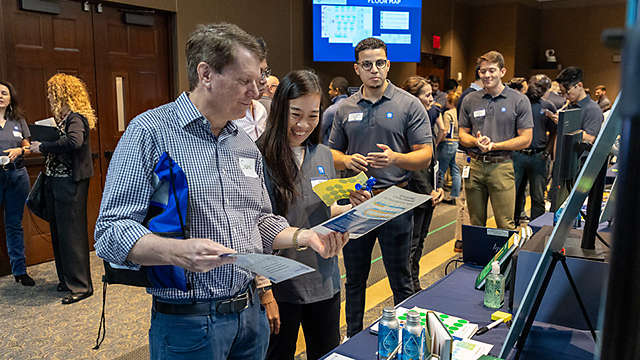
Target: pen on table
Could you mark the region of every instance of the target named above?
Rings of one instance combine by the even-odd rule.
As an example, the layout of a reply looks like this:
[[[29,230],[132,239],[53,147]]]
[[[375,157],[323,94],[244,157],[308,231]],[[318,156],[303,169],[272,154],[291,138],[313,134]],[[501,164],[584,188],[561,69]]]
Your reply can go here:
[[[485,333],[491,329],[497,326],[501,323],[504,322],[505,319],[500,319],[496,320],[490,324],[481,328],[480,328],[476,331],[474,335],[480,335]]]

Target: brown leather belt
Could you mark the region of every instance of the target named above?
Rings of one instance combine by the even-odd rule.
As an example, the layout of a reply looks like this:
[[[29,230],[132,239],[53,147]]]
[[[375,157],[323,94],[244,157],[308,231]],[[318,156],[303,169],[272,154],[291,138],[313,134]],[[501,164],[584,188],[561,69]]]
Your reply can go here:
[[[388,186],[389,187],[380,188],[376,188],[372,189],[372,192],[374,196],[386,190],[392,186]],[[408,181],[404,181],[404,182],[392,185],[393,186],[398,186],[396,187],[404,188],[408,185]]]
[[[510,160],[512,159],[511,155],[479,155],[475,153],[471,152],[469,152],[469,156],[474,159],[480,161],[484,163],[499,163]]]

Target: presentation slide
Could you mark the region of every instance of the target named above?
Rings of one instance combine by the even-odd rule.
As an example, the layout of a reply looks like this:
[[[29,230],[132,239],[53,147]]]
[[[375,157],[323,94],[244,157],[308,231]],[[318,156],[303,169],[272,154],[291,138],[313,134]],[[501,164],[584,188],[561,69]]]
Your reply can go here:
[[[387,44],[388,57],[391,61],[400,62],[420,62],[421,18],[421,0],[313,0],[313,39],[314,61],[354,61],[354,49],[358,42],[367,37],[376,37],[381,39]]]

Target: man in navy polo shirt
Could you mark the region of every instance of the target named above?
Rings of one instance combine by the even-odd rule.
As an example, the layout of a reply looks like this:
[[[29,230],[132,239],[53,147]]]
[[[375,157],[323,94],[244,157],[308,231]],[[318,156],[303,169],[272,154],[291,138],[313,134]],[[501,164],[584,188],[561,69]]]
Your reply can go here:
[[[600,130],[603,120],[603,114],[599,105],[588,96],[584,88],[583,81],[583,71],[577,67],[571,66],[562,70],[555,79],[559,84],[560,92],[569,102],[568,109],[581,109],[581,125],[584,154],[588,151],[595,140]],[[574,180],[568,180],[558,184],[553,184],[552,188],[559,193],[553,199],[551,206],[552,211],[557,210],[561,204],[565,201],[569,194],[573,184]],[[557,124],[558,118],[557,113],[553,118]],[[582,156],[583,161],[586,156]]]
[[[511,152],[526,148],[531,144],[533,121],[530,102],[523,94],[504,85],[501,80],[506,72],[503,55],[496,51],[489,51],[476,60],[479,66],[478,71],[483,84],[483,89],[469,94],[462,103],[459,124],[460,143],[469,149],[470,163],[470,174],[465,184],[468,208],[472,225],[486,226],[488,201],[490,197],[497,228],[515,229],[514,217],[515,197],[515,178]]]
[[[336,169],[347,170],[347,177],[362,171],[378,179],[373,192],[378,193],[393,185],[405,187],[412,171],[426,168],[430,164],[432,153],[430,124],[424,107],[417,98],[392,84],[386,78],[391,64],[387,58],[386,44],[378,38],[366,38],[356,45],[354,69],[363,83],[359,91],[342,102],[336,113],[329,141]],[[351,337],[362,330],[366,288],[371,262],[371,253],[377,237],[381,248],[384,263],[396,304],[413,294],[409,264],[410,245],[412,232],[413,213],[409,211],[355,241],[349,242],[343,250],[346,273],[346,306],[347,336]]]

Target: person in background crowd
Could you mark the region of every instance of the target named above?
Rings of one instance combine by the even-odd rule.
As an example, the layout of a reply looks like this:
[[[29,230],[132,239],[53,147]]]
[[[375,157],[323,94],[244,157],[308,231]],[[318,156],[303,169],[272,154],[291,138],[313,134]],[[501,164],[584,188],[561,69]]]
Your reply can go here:
[[[355,48],[354,70],[363,83],[359,91],[342,102],[336,113],[329,141],[333,154],[335,167],[339,170],[348,170],[346,176],[352,176],[362,171],[378,180],[373,190],[374,195],[392,186],[406,187],[412,171],[428,167],[432,159],[431,132],[426,112],[420,101],[410,94],[392,84],[386,77],[390,68],[386,44],[378,38],[362,39]],[[376,238],[380,245],[384,264],[386,269],[396,305],[414,293],[410,277],[409,258],[412,232],[413,212],[410,211],[386,223],[355,241],[349,242],[343,251],[346,274],[346,306],[347,336],[351,337],[362,330],[367,279],[371,265],[371,254]]]
[[[432,162],[428,168],[413,171],[407,187],[410,190],[418,193],[431,195],[431,201],[428,201],[414,208],[413,227],[410,252],[410,263],[411,277],[414,293],[421,290],[419,279],[419,262],[421,258],[424,245],[432,218],[435,206],[442,201],[444,194],[443,188],[434,182],[434,162]],[[402,89],[418,98],[427,111],[433,104],[433,98],[431,90],[431,86],[424,78],[417,76],[411,76],[402,84]],[[433,132],[433,126],[442,126],[435,123],[430,123]],[[435,149],[436,145],[432,142],[431,146]],[[444,134],[443,130],[439,129],[440,134]]]
[[[434,102],[436,107],[441,111],[439,112],[444,112],[446,108],[446,93],[440,90],[440,77],[436,75],[429,75],[428,80],[432,88]]]
[[[522,94],[526,94],[528,89],[528,84],[525,78],[521,77],[514,77],[505,85],[513,89],[522,93]]]
[[[265,41],[261,38],[255,38],[258,44],[263,52],[264,56],[260,60],[260,67],[261,75],[260,79],[257,83],[259,95],[256,98],[252,99],[250,104],[245,113],[245,116],[239,119],[234,120],[234,123],[239,127],[245,131],[254,142],[257,140],[264,131],[265,127],[271,100],[269,99],[263,100],[260,94],[264,92],[267,86],[267,80],[271,73],[267,63],[267,57],[268,49]]]
[[[513,217],[515,205],[515,180],[511,152],[528,147],[531,142],[533,122],[529,100],[522,94],[503,85],[501,80],[506,72],[503,55],[496,51],[489,51],[480,57],[477,62],[484,89],[479,91],[473,92],[466,96],[461,107],[459,129],[460,143],[469,149],[470,163],[470,175],[465,187],[471,223],[477,226],[486,226],[488,201],[490,198],[497,227],[510,230],[515,229]]]
[[[545,212],[544,191],[545,191],[550,155],[553,153],[556,129],[556,125],[549,115],[557,113],[555,106],[542,98],[551,86],[551,81],[545,74],[533,75],[529,80],[529,86],[526,94],[531,104],[534,125],[531,144],[528,148],[513,152],[513,158],[516,187],[516,197],[514,217],[515,224],[518,225],[522,217],[521,215],[524,211],[526,185],[528,180],[531,197],[531,219],[535,219]]]
[[[447,80],[446,79],[445,85],[443,91],[444,89],[445,94],[446,94],[451,91],[452,91],[460,95],[462,91],[461,87],[458,82],[458,81],[452,78],[451,78]]]
[[[55,141],[33,142],[31,148],[34,153],[42,153],[45,157],[45,188],[47,212],[49,219],[52,243],[59,283],[57,287],[57,291],[70,291],[62,300],[62,304],[71,304],[91,296],[93,291],[90,267],[87,221],[87,201],[89,182],[93,172],[93,162],[91,154],[90,130],[95,128],[97,120],[84,82],[75,76],[59,73],[50,78],[47,83],[48,100],[58,128],[59,139]]]
[[[328,146],[329,138],[334,118],[339,105],[342,101],[348,97],[348,90],[349,84],[347,79],[343,77],[336,77],[331,80],[328,89],[328,94],[332,103],[324,112],[323,115],[320,128],[321,139],[321,143]]]
[[[29,177],[23,162],[23,155],[30,153],[29,142],[30,132],[19,104],[18,96],[12,84],[6,81],[0,80],[0,204],[3,208],[5,233],[8,254],[12,273],[16,282],[24,286],[35,286],[35,281],[26,273],[26,261],[24,251],[24,233],[22,223],[25,202],[29,192]]]
[[[264,359],[268,345],[269,323],[255,291],[254,274],[233,264],[234,258],[221,255],[233,253],[271,253],[273,249],[311,247],[324,258],[334,257],[348,240],[348,234],[331,233],[324,237],[308,229],[290,227],[285,218],[273,214],[264,182],[262,157],[254,142],[230,120],[241,116],[258,93],[257,83],[261,80],[260,61],[264,54],[254,37],[231,23],[199,25],[186,42],[187,67],[190,91],[182,93],[175,101],[142,113],[131,121],[117,146],[110,163],[95,232],[97,255],[110,262],[135,268],[146,265],[174,265],[183,268],[191,286],[187,292],[172,288],[147,288],[153,296],[149,345],[151,359]],[[166,151],[185,173],[189,189],[190,238],[184,239],[167,238],[153,233],[142,225],[154,189],[151,175],[160,156]]]
[[[595,87],[594,94],[595,95],[597,104],[600,106],[601,110],[603,113],[611,109],[612,104],[606,94],[607,92],[606,87],[603,85],[599,85]]]
[[[461,93],[456,109],[458,117],[458,122],[460,119],[460,112],[461,114],[460,108],[463,100],[466,96],[474,91],[482,90],[483,88],[482,80],[480,78],[479,71],[479,67],[480,66],[476,65],[474,73],[475,77],[474,81],[470,85],[470,86]]]
[[[465,178],[468,178],[469,174],[469,166],[471,158],[467,154],[467,149],[459,142],[455,158],[456,163],[461,173],[461,187],[460,196],[456,199],[457,217],[455,232],[455,239],[454,252],[462,252],[463,248],[462,235],[462,225],[470,225],[470,220],[467,206],[465,186]],[[479,73],[479,65],[476,65],[474,73],[475,78],[468,88],[463,91],[462,92],[456,106],[456,110],[459,124],[461,109],[460,108],[464,98],[469,94],[475,91],[482,90],[483,86]]]
[[[267,79],[267,81],[265,89],[262,94],[262,98],[265,98],[272,99],[277,88],[279,84],[279,78],[274,75],[270,75]]]
[[[257,143],[264,157],[265,169],[265,181],[274,213],[286,217],[291,226],[310,228],[344,212],[370,198],[371,194],[364,190],[351,192],[351,204],[342,206],[335,204],[327,207],[314,193],[312,187],[316,183],[337,177],[329,147],[319,144],[320,126],[319,128],[321,89],[318,77],[309,70],[292,71],[285,76],[273,99],[273,110],[270,114],[266,131]],[[316,271],[273,285],[273,290],[278,303],[281,319],[279,332],[274,332],[270,338],[267,359],[294,359],[299,328],[301,324],[305,338],[307,359],[318,359],[339,344],[340,278],[337,256],[325,259],[310,249],[286,249],[278,251],[280,256],[284,256],[313,267]]]
[[[569,66],[561,71],[555,79],[559,84],[561,94],[570,102],[566,109],[581,109],[580,115],[582,138],[582,147],[581,163],[585,160],[587,154],[599,133],[604,118],[601,110],[597,103],[588,96],[583,86],[583,70],[574,66]],[[567,180],[559,184],[551,184],[555,194],[552,199],[551,210],[556,211],[567,198],[573,185],[573,180]],[[551,117],[557,125],[559,116],[555,114]]]
[[[447,93],[447,109],[443,115],[444,139],[438,145],[437,151],[438,165],[438,179],[439,183],[443,183],[445,174],[449,169],[451,175],[452,181],[450,196],[455,202],[460,194],[461,182],[460,171],[456,163],[455,159],[458,148],[459,141],[458,128],[458,118],[456,108],[459,96],[454,90]]]
[[[264,54],[264,58],[260,60],[261,78],[257,84],[259,93],[256,99],[263,106],[268,116],[270,110],[272,93],[278,85],[278,81],[277,77],[273,76],[274,79],[271,79],[272,75],[271,70],[268,64],[268,47],[266,41],[261,37],[256,37],[257,42]],[[263,126],[260,133],[265,130]],[[275,84],[275,88],[271,85]],[[271,92],[271,96],[267,95]],[[272,91],[270,85],[272,86],[273,90]]]
[[[549,90],[543,98],[551,103],[555,106],[558,111],[563,110],[569,103],[566,98],[560,95],[560,87],[557,81],[551,81],[551,86]]]

